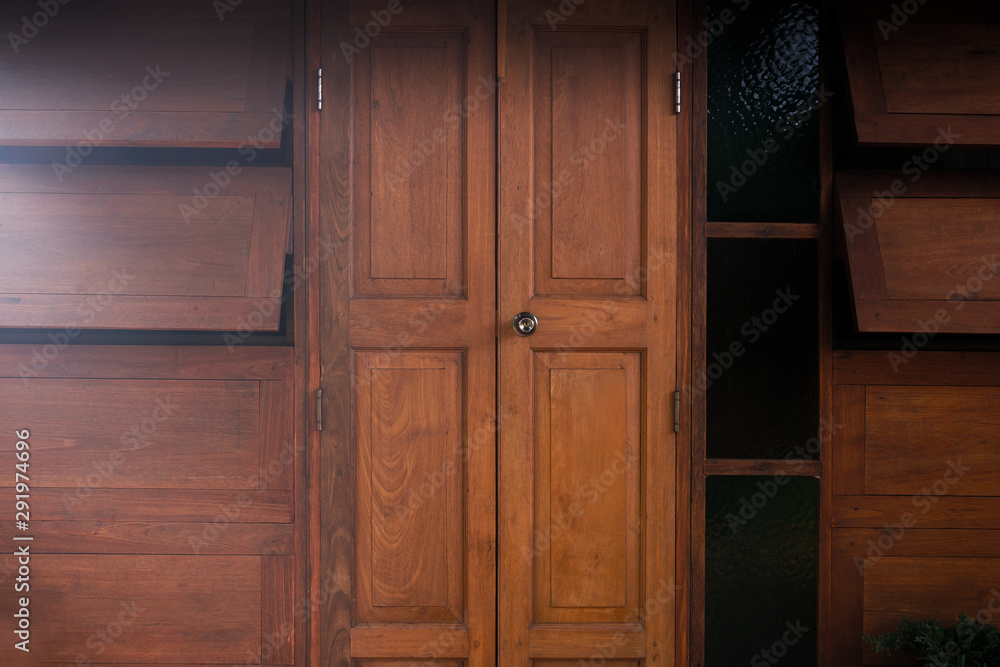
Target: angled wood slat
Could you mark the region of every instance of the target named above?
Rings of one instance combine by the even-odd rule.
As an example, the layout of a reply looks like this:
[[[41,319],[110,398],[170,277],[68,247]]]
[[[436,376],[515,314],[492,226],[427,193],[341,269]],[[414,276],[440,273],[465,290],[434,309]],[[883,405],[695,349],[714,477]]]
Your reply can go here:
[[[82,165],[69,174],[55,173],[49,165],[6,165],[0,168],[0,217],[5,241],[0,245],[0,326],[26,328],[275,331],[280,323],[285,247],[290,225],[291,177],[289,169],[242,167],[230,174],[224,167],[139,167]]]
[[[0,12],[0,26],[4,35],[15,35],[10,48],[0,51],[0,145],[51,146],[116,146],[237,147],[248,143],[271,148],[279,146],[290,49],[288,2],[235,4],[183,2],[168,12],[149,3],[95,2],[88,10],[55,2],[55,16],[47,17],[37,4],[16,3]],[[40,13],[43,20],[23,22]]]
[[[1000,234],[1000,175],[982,172],[925,173],[916,177],[905,169],[901,172],[845,172],[837,175],[842,231],[846,246],[857,325],[860,331],[891,332],[919,332],[924,335],[941,332],[986,334],[1000,332]]]
[[[857,135],[860,143],[870,145],[929,145],[939,140],[945,131],[957,145],[998,145],[1000,141],[1000,97],[995,88],[984,84],[1000,77],[1000,11],[991,3],[961,1],[935,6],[931,3],[912,4],[916,11],[889,0],[837,0]]]

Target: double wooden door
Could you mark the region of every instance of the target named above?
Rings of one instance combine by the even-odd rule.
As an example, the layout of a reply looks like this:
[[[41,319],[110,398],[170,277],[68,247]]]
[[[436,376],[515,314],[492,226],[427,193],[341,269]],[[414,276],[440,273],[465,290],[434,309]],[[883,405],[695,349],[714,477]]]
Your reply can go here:
[[[488,1],[327,1],[320,7],[325,99],[320,117],[317,232],[327,252],[320,266],[321,361],[324,417],[319,458],[320,504],[313,582],[332,582],[317,622],[314,655],[324,665],[566,666],[579,664],[672,665],[675,647],[675,452],[674,413],[678,223],[677,127],[672,88],[677,26],[675,0],[624,2],[511,0],[499,9]],[[515,332],[514,316],[530,311],[539,322],[529,337]]]

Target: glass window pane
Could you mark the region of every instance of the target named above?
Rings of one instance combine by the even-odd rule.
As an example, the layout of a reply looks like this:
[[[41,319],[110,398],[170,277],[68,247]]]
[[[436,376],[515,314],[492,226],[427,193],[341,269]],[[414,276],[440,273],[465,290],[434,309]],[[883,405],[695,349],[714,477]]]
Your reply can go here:
[[[707,38],[711,39],[708,49],[708,221],[791,222],[818,222],[819,205],[819,127],[816,109],[828,95],[819,89],[819,1],[761,0],[709,0]]]
[[[726,667],[779,664],[785,667],[814,667],[817,663],[817,635],[818,480],[811,477],[789,477],[726,476],[707,479],[706,538],[706,667]]]
[[[711,239],[708,246],[708,270],[707,355],[705,372],[696,377],[692,396],[707,396],[707,458],[748,458],[783,459],[793,452],[797,458],[819,458],[815,440],[819,429],[818,324],[818,250],[816,240],[780,240]]]

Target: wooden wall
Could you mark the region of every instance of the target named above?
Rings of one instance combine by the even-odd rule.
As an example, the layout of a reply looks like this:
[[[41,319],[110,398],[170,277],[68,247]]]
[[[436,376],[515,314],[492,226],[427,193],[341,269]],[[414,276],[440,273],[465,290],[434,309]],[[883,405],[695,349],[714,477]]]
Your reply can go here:
[[[828,605],[832,641],[826,652],[835,665],[901,664],[882,656],[873,656],[862,643],[862,636],[894,630],[900,618],[935,618],[948,626],[961,613],[995,625],[1000,603],[1000,353],[870,351],[837,353],[834,366],[834,421],[838,426],[832,444],[832,595]]]

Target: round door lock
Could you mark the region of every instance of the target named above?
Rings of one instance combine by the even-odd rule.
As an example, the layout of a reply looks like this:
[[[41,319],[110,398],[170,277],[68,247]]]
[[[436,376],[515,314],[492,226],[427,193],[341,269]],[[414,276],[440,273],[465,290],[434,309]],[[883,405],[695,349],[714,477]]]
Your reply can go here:
[[[537,328],[538,324],[537,318],[531,312],[523,312],[516,315],[513,320],[513,326],[516,333],[521,336],[529,336],[533,334]]]

